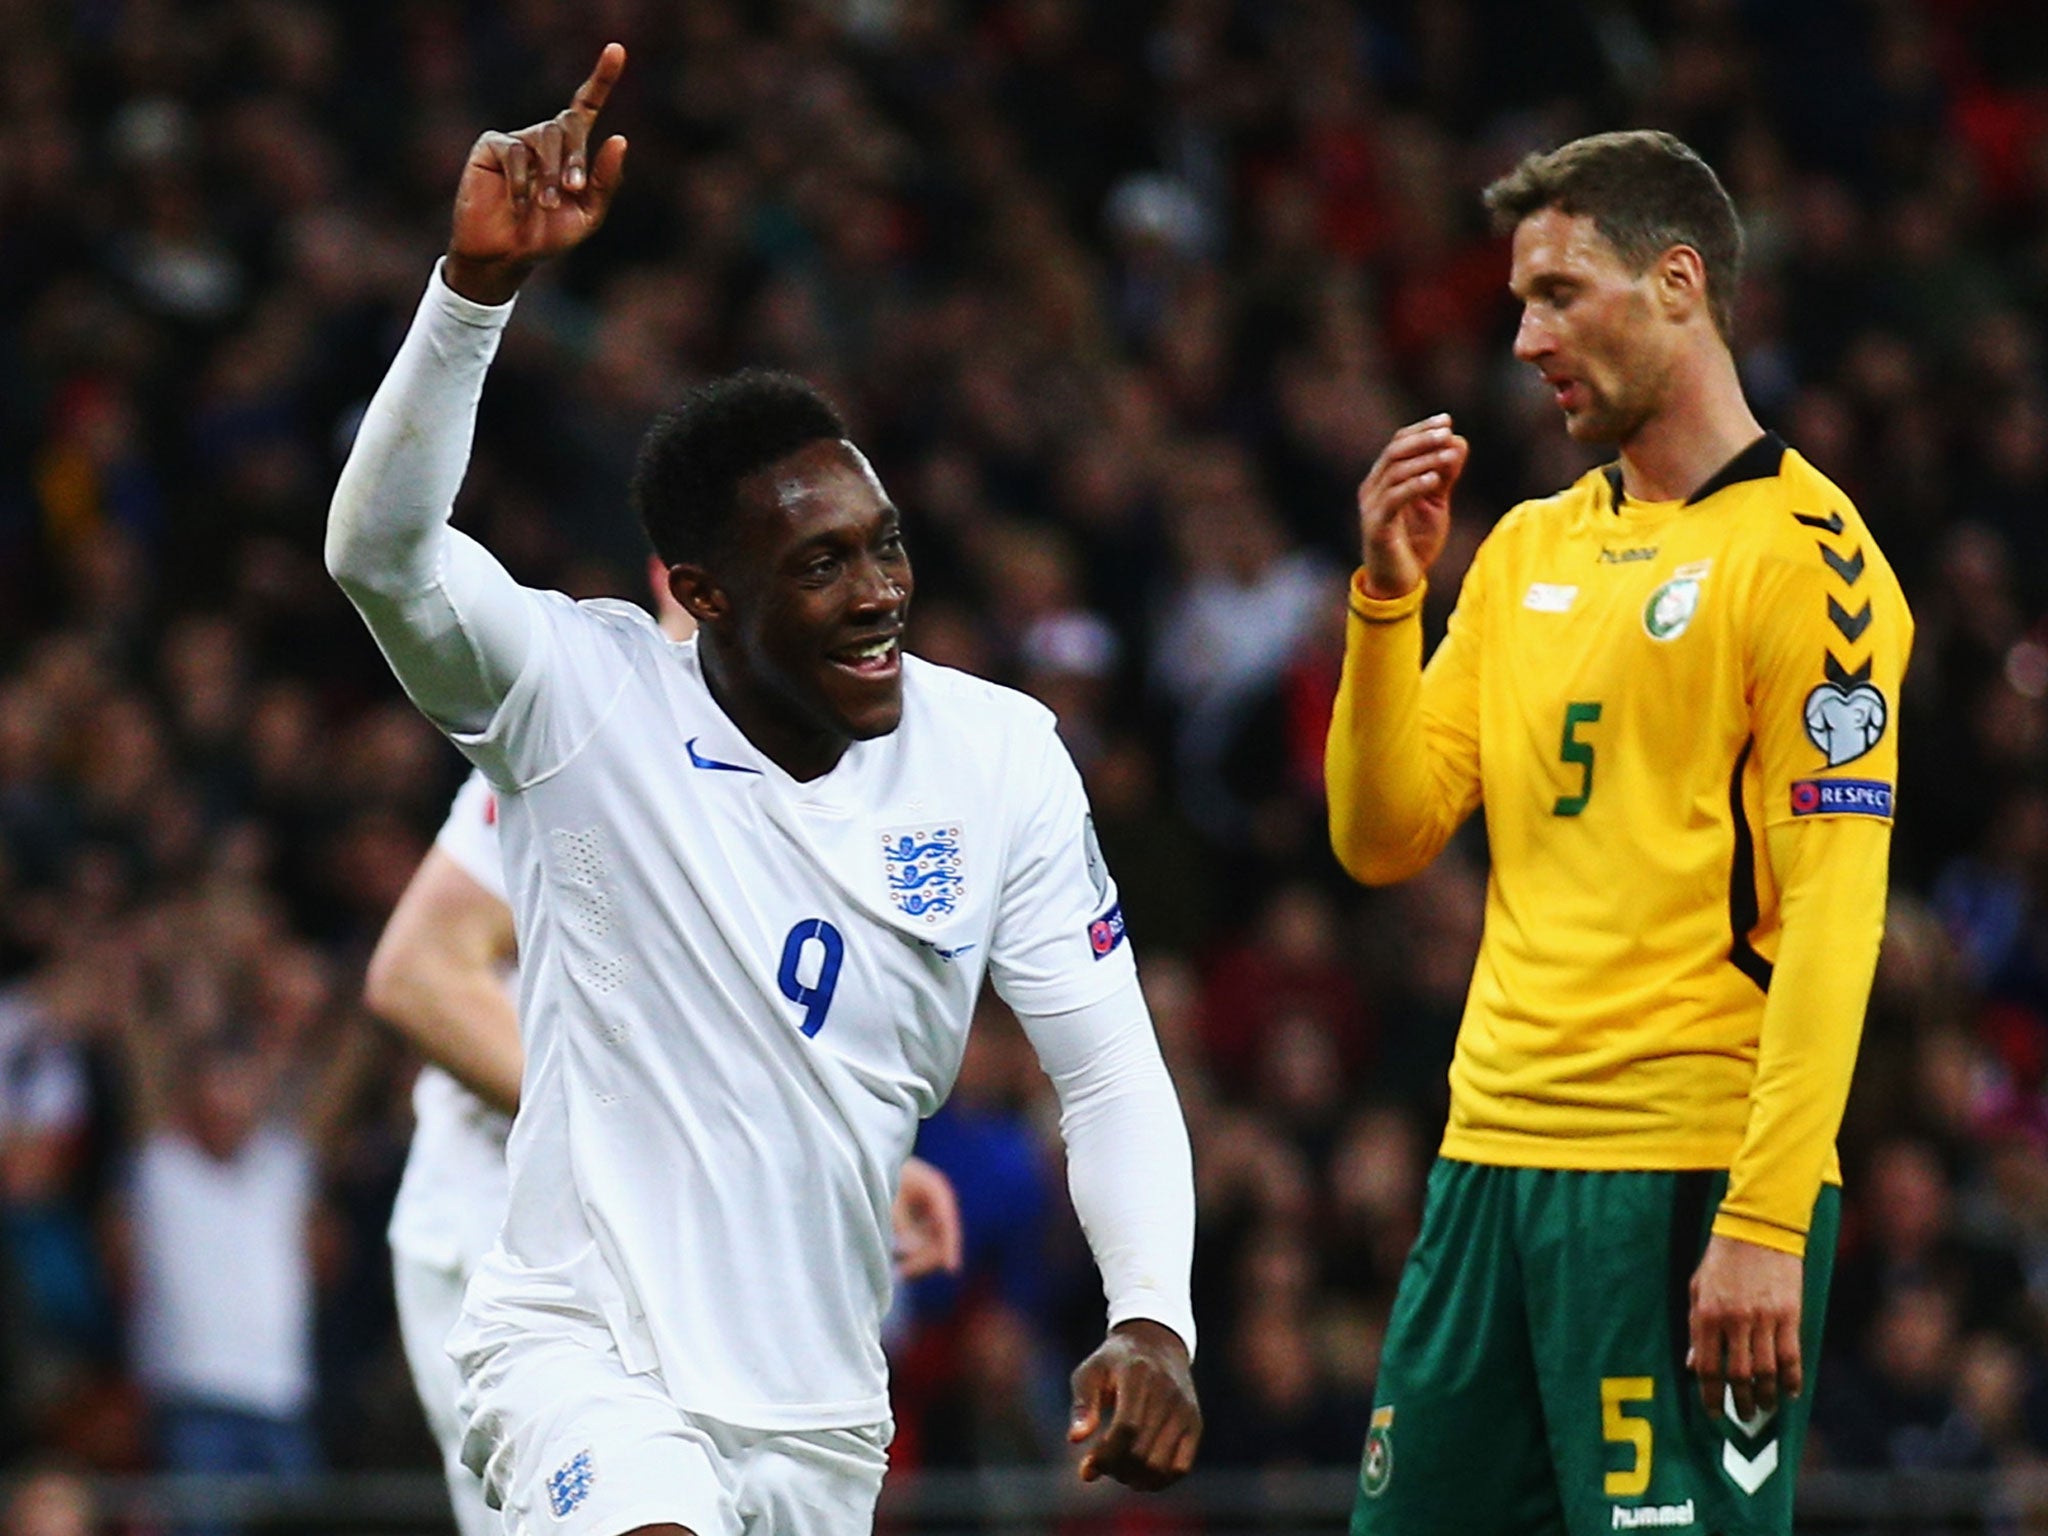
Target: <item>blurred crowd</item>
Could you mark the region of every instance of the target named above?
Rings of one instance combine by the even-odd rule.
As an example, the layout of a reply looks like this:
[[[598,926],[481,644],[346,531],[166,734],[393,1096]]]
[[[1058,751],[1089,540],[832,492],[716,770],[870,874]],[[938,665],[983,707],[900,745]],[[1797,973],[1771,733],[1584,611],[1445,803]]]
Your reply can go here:
[[[1474,825],[1423,878],[1381,893],[1351,887],[1325,849],[1319,767],[1356,541],[1353,487],[1395,424],[1449,409],[1474,449],[1429,613],[1439,631],[1469,554],[1501,511],[1583,469],[1545,392],[1507,356],[1515,316],[1476,193],[1524,152],[1613,125],[1668,126],[1718,165],[1748,224],[1738,353],[1757,411],[1858,501],[1916,607],[1889,932],[1843,1144],[1848,1202],[1812,1455],[1837,1467],[1992,1469],[2048,1462],[2048,35],[2031,0],[1278,0],[620,0],[321,4],[308,0],[0,0],[0,1072],[0,1470],[431,1465],[392,1325],[383,1229],[407,1141],[410,1061],[358,1002],[366,952],[442,817],[462,764],[406,703],[319,561],[326,501],[352,428],[426,281],[468,143],[554,111],[612,37],[632,55],[604,125],[632,139],[627,185],[602,236],[530,284],[491,379],[458,519],[530,583],[638,596],[642,546],[623,493],[641,427],[689,382],[749,362],[798,369],[839,400],[906,515],[919,586],[911,649],[1026,688],[1054,707],[1085,779],[1196,1144],[1208,1466],[1347,1464],[1359,1454],[1379,1341],[1446,1102],[1443,1074],[1480,928],[1486,852]],[[1061,1454],[1066,1370],[1099,1335],[1101,1299],[1065,1196],[1048,1091],[1013,1020],[988,1006],[954,1097],[921,1142],[962,1193],[969,1270],[910,1288],[892,1316],[901,1466],[1028,1465]]]

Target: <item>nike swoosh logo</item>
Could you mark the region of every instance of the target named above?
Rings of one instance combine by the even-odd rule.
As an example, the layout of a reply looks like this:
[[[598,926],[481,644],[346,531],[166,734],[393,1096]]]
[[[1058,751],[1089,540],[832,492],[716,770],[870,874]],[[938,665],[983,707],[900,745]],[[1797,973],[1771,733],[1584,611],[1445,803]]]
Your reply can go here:
[[[699,769],[759,774],[760,770],[742,765],[735,764],[701,756],[696,748],[696,743],[699,738],[691,738],[686,744],[686,751],[692,766]]]
[[[977,947],[972,943],[951,949],[942,948],[936,945],[932,946],[937,954],[944,960],[953,961]]]

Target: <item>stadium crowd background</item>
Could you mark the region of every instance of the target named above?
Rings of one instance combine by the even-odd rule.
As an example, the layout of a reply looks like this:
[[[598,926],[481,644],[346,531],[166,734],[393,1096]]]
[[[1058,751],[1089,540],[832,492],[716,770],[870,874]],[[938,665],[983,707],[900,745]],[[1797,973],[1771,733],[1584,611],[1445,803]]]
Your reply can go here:
[[[177,1465],[429,1466],[392,1320],[383,1227],[408,1138],[410,1062],[357,1002],[366,952],[442,816],[462,765],[405,702],[319,560],[325,504],[351,429],[417,301],[470,139],[552,112],[610,37],[632,52],[604,126],[633,139],[627,186],[603,235],[530,285],[491,381],[459,519],[530,583],[638,595],[642,555],[623,492],[641,426],[689,381],[748,362],[793,367],[838,398],[905,512],[919,580],[912,649],[1026,687],[1055,707],[1087,782],[1197,1147],[1205,1466],[1347,1464],[1359,1454],[1379,1338],[1444,1106],[1443,1071],[1481,921],[1485,848],[1476,826],[1421,880],[1378,894],[1349,887],[1325,850],[1319,780],[1362,472],[1395,424],[1448,408],[1475,445],[1434,623],[1493,518],[1583,467],[1539,384],[1507,356],[1514,314],[1476,191],[1523,152],[1611,125],[1668,126],[1720,168],[1749,226],[1738,353],[1758,413],[1856,498],[1917,610],[1889,931],[1843,1143],[1849,1194],[1813,1456],[1841,1468],[2017,1468],[2048,1459],[2048,35],[2029,0],[1638,0],[1638,4],[977,0],[320,5],[301,0],[0,2],[0,1469],[161,1467],[156,1408],[210,1395],[275,1425],[259,1443],[186,1435]],[[1065,1200],[1045,1088],[1015,1025],[991,1007],[924,1151],[956,1179],[969,1228],[968,1275],[913,1287],[893,1320],[901,1466],[1037,1464],[1061,1455],[1066,1370],[1100,1334],[1100,1298]],[[263,1144],[282,1169],[209,1218],[205,1159]]]

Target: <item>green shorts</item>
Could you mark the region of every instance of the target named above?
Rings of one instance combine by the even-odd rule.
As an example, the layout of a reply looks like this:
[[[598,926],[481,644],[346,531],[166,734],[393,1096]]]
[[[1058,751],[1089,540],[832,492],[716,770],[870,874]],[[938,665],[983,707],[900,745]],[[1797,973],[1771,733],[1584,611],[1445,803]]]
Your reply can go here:
[[[1727,1180],[1721,1172],[1579,1172],[1484,1166],[1439,1159],[1430,1175],[1422,1229],[1403,1274],[1387,1336],[1351,1527],[1353,1536],[1517,1536],[1650,1529],[1718,1536],[1784,1536],[1792,1530],[1793,1475],[1805,1440],[1840,1214],[1840,1190],[1822,1188],[1809,1234],[1801,1327],[1804,1389],[1767,1419],[1709,1418],[1687,1369],[1689,1286]]]

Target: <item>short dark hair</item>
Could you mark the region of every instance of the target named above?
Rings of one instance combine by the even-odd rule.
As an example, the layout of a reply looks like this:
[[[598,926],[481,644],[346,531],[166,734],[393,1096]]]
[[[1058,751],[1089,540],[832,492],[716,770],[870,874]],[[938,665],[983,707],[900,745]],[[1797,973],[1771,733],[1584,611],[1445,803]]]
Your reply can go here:
[[[1626,264],[1639,273],[1671,246],[1686,245],[1697,251],[1705,263],[1709,309],[1719,334],[1732,344],[1734,301],[1743,255],[1743,233],[1734,205],[1714,171],[1690,148],[1671,134],[1653,130],[1633,130],[1582,137],[1549,152],[1532,154],[1484,190],[1483,199],[1498,233],[1509,234],[1528,216],[1548,208],[1589,217]]]
[[[749,369],[699,385],[655,421],[641,442],[630,491],[632,505],[659,557],[668,564],[705,562],[716,553],[733,516],[738,482],[817,440],[839,440],[847,436],[844,421],[829,401],[803,378],[780,371]]]

